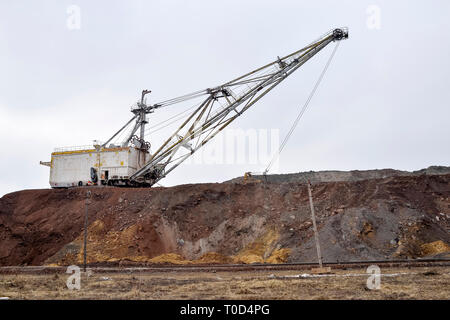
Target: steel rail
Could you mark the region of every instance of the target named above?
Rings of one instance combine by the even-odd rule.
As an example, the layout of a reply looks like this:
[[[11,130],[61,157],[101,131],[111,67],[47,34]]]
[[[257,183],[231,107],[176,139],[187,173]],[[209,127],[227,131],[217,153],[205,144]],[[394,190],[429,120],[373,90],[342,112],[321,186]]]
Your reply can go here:
[[[152,264],[125,262],[120,266],[109,263],[95,263],[88,264],[88,268],[94,272],[103,273],[129,273],[134,271],[147,272],[190,272],[195,271],[213,272],[258,271],[287,271],[304,270],[317,267],[317,262],[288,263],[274,264],[185,264],[181,265],[165,264]],[[450,267],[450,259],[406,259],[404,260],[369,260],[338,262],[323,262],[323,267],[330,267],[333,269],[360,269],[372,265],[378,265],[379,267],[390,268],[419,267]],[[66,272],[67,266],[48,267],[50,266],[4,266],[0,268],[0,274],[15,274],[19,273],[32,274],[40,274],[57,273]]]

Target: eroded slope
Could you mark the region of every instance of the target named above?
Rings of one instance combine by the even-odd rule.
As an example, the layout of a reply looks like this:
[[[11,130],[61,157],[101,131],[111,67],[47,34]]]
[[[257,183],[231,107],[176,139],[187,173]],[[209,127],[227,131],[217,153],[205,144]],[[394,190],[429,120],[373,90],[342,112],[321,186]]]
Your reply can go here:
[[[113,188],[90,188],[92,195],[89,213],[88,261],[113,263],[131,261],[146,263],[170,262],[175,263],[218,263],[287,262],[316,261],[316,255],[306,186],[302,183],[266,183],[251,181],[247,183],[232,183],[184,185],[168,188],[135,189]],[[318,220],[324,261],[417,257],[448,251],[450,211],[450,175],[421,175],[417,176],[401,176],[359,181],[318,183],[313,185],[313,194]],[[0,199],[0,265],[72,264],[81,262],[86,188],[75,188],[64,190],[27,190],[9,194]]]

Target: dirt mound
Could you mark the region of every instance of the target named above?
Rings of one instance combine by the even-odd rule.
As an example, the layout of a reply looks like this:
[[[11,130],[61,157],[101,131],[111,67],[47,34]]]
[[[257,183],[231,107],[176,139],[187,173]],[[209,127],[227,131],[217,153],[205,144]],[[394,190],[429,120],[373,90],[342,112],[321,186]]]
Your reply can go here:
[[[316,172],[312,171],[286,174],[276,174],[264,176],[260,175],[254,175],[249,179],[256,181],[262,181],[278,183],[295,182],[302,182],[304,183],[309,180],[313,183],[324,182],[356,181],[372,179],[382,179],[390,177],[401,176],[439,175],[450,174],[450,167],[442,166],[430,166],[430,167],[412,172],[390,169],[364,170],[340,171],[322,171]],[[245,178],[239,177],[226,182],[243,182]]]
[[[278,232],[274,230],[268,230],[265,234],[243,248],[238,254],[233,257],[234,263],[243,263],[247,264],[254,263],[262,263],[266,262],[271,263],[279,263],[286,262],[289,255],[290,249],[280,249],[280,245],[278,242],[280,236]]]
[[[203,255],[198,259],[194,261],[194,263],[203,264],[209,264],[213,263],[220,264],[228,264],[233,262],[233,259],[231,258],[215,252],[208,252]]]
[[[422,243],[421,248],[422,250],[424,255],[428,256],[429,255],[435,255],[445,253],[450,253],[450,245],[447,244],[440,240],[429,243],[423,244]]]
[[[102,188],[91,187],[92,196],[89,208],[88,247],[87,254],[88,262],[118,263],[129,261],[145,264],[158,263],[263,263],[308,262],[317,261],[306,185],[300,182],[284,183],[248,182],[244,184],[235,183],[183,185],[169,188],[131,189],[106,187]],[[441,245],[427,245],[439,241],[445,246],[450,245],[450,174],[423,174],[354,181],[313,183],[313,194],[324,261],[335,261],[426,256],[442,253]],[[86,188],[74,188],[63,190],[29,190],[12,193],[0,198],[0,265],[80,264],[82,260],[83,234]]]

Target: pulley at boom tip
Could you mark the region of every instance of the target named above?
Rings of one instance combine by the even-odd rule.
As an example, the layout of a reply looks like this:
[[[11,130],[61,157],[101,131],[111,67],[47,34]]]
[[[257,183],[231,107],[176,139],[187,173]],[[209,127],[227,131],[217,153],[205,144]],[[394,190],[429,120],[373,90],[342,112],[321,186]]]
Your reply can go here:
[[[348,28],[344,27],[345,28],[337,28],[333,30],[333,39],[336,40],[334,41],[339,40],[337,41],[342,40],[348,39]]]

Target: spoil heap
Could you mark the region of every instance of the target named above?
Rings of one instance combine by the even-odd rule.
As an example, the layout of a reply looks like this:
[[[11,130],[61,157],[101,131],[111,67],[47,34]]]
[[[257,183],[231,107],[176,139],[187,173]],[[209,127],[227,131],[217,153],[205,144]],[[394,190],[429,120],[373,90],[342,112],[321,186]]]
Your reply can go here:
[[[263,182],[250,180],[245,182],[185,185],[167,188],[134,189],[116,188],[90,188],[92,196],[89,212],[88,245],[88,261],[92,263],[139,263],[143,264],[162,263],[184,264],[191,263],[259,263],[308,262],[316,261],[316,257],[306,184],[299,182]],[[450,242],[450,174],[415,174],[372,179],[331,182],[317,182],[313,184],[313,194],[324,261],[346,261],[351,260],[411,258],[447,254]],[[27,190],[9,194],[0,199],[0,265],[37,265],[50,264],[67,265],[81,262],[86,188]]]

